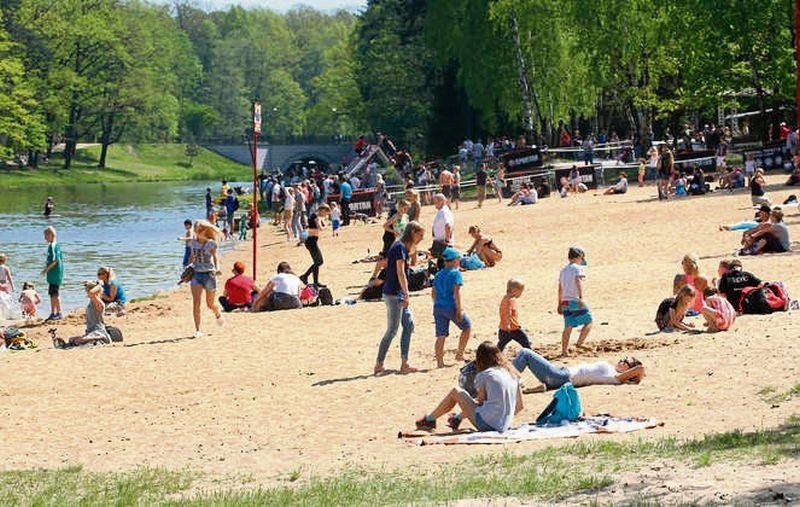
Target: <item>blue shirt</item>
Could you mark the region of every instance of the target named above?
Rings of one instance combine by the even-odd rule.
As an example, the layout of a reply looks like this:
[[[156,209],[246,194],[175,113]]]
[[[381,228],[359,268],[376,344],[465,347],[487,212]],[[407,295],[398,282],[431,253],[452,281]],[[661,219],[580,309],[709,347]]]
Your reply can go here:
[[[352,188],[351,186],[348,182],[344,181],[340,183],[340,191],[342,199],[351,199],[352,195]]]
[[[398,260],[402,260],[404,264],[404,275],[407,281],[409,275],[408,270],[409,252],[405,244],[400,241],[396,241],[390,248],[387,255],[386,279],[383,285],[383,293],[387,295],[398,295],[403,291],[398,279],[396,266]]]
[[[435,292],[434,307],[446,309],[456,309],[456,304],[454,294],[454,286],[463,286],[463,278],[461,273],[458,268],[446,268],[437,272],[434,278],[433,285]]]
[[[103,294],[110,297],[111,289],[112,284],[117,287],[116,297],[114,302],[121,304],[126,304],[127,300],[123,287],[115,279],[103,284]]]

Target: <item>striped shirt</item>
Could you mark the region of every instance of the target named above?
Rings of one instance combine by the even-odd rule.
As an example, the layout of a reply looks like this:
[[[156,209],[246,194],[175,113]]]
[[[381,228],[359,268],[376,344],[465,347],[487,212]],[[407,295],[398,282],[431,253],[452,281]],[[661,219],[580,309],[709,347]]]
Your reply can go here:
[[[716,324],[719,330],[728,330],[733,324],[736,317],[736,311],[727,299],[715,295],[706,299],[705,304],[714,310],[716,318]]]

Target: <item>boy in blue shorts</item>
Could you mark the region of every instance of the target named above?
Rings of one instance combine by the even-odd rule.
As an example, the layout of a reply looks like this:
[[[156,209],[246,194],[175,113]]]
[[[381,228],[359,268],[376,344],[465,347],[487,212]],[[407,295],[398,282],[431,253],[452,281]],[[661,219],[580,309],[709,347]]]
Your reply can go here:
[[[458,361],[464,361],[464,352],[471,333],[471,322],[461,306],[460,288],[463,284],[463,278],[459,269],[460,253],[452,247],[446,247],[441,255],[445,267],[436,273],[432,286],[432,297],[434,301],[433,310],[436,334],[435,353],[438,368],[444,367],[444,342],[449,333],[449,325],[452,321],[461,331],[456,359]]]
[[[565,325],[562,334],[562,356],[568,356],[570,336],[573,328],[582,326],[576,346],[580,349],[586,349],[583,345],[592,327],[592,316],[589,308],[584,299],[583,285],[585,278],[586,255],[580,246],[571,246],[568,251],[568,263],[561,271],[559,276],[558,299],[558,313],[563,316]]]

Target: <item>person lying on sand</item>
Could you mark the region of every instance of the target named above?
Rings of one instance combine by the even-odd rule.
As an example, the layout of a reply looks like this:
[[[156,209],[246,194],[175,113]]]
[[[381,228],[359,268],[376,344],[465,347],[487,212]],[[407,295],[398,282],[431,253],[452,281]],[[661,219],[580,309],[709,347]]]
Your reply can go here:
[[[638,384],[645,375],[645,369],[640,361],[632,357],[627,357],[619,360],[616,365],[606,362],[585,363],[574,366],[557,367],[543,357],[532,350],[522,348],[517,354],[512,363],[520,373],[527,367],[540,382],[544,385],[547,390],[555,390],[570,381],[575,387],[582,387],[592,385],[618,385],[628,383]]]

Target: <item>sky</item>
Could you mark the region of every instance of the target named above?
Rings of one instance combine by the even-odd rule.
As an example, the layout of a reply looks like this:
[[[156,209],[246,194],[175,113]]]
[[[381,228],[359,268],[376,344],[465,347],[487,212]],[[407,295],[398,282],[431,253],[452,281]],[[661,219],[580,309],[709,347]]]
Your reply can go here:
[[[297,5],[303,4],[321,11],[333,11],[342,8],[352,11],[358,11],[366,6],[367,0],[195,0],[196,5],[207,10],[224,10],[233,5],[239,5],[246,8],[253,7],[267,8],[282,13]]]

